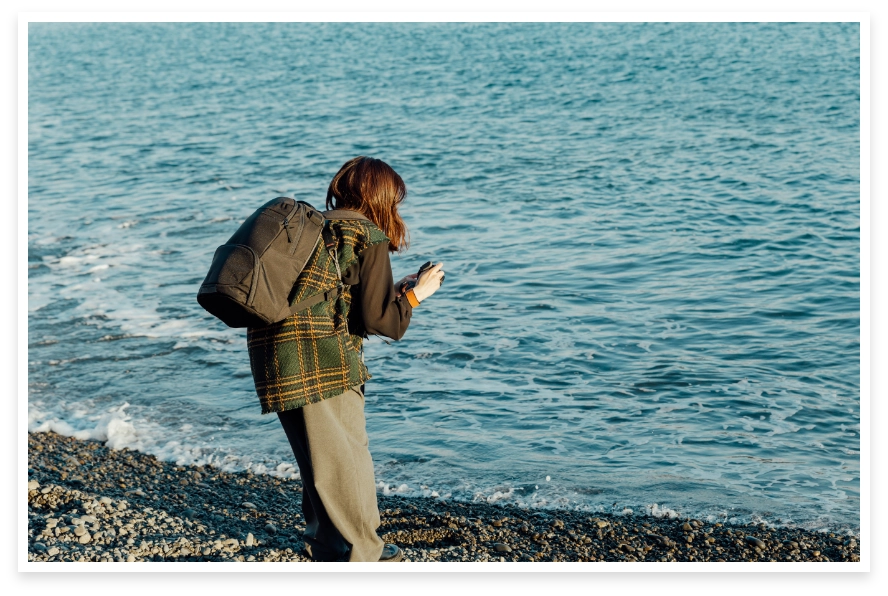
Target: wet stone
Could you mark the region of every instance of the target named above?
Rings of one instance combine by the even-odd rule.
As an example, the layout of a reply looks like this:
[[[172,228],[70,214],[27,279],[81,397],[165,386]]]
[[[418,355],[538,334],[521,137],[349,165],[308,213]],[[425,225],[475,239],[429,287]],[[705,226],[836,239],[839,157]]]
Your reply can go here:
[[[748,544],[757,548],[762,549],[766,547],[765,543],[760,539],[753,536],[747,536],[745,539]]]

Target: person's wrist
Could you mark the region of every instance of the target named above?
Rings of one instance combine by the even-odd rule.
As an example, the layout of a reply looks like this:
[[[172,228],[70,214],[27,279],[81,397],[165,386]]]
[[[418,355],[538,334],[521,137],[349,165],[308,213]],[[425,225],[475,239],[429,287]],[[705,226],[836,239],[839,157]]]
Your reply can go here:
[[[413,308],[419,306],[421,301],[416,295],[414,288],[410,288],[404,293],[408,301]]]

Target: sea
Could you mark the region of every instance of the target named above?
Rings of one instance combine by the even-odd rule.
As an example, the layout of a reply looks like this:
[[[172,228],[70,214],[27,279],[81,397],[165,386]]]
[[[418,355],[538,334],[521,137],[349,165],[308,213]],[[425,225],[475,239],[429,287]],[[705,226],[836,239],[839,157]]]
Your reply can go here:
[[[447,281],[416,311],[402,341],[369,338],[364,353],[370,371],[365,410],[379,494],[560,509],[782,525],[856,533],[860,528],[860,26],[844,22],[420,23],[29,23],[27,58],[28,430],[52,431],[177,462],[295,478],[299,470],[276,415],[261,415],[250,372],[245,330],[229,328],[200,308],[195,297],[215,251],[259,205],[282,195],[323,207],[328,183],[344,161],[361,154],[383,159],[403,177],[409,191],[400,211],[410,231],[410,248],[390,257],[396,280],[428,261],[443,262]]]

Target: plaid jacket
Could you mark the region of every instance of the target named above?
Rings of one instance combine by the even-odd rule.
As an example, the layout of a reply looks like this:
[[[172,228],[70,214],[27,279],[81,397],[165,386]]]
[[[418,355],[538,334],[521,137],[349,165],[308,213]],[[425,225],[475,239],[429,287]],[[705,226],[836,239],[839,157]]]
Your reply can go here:
[[[362,338],[348,332],[348,320],[351,303],[351,290],[346,286],[336,301],[323,301],[280,322],[265,327],[248,329],[247,340],[252,373],[263,414],[294,409],[341,394],[350,388],[362,384],[371,377],[361,358]],[[359,259],[361,252],[368,247],[389,240],[374,223],[364,220],[333,220],[327,221],[337,241],[337,254],[342,272]],[[298,291],[291,304],[336,287],[339,281],[333,260],[320,242],[296,283]]]

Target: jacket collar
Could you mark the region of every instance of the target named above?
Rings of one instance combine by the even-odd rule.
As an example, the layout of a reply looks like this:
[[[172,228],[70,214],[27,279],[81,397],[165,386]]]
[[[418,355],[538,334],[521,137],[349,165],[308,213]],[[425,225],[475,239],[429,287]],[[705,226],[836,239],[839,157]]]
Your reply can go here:
[[[336,220],[357,220],[370,221],[367,217],[356,211],[345,209],[335,209],[331,210],[325,211],[321,214],[327,219]]]

